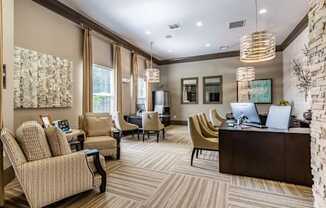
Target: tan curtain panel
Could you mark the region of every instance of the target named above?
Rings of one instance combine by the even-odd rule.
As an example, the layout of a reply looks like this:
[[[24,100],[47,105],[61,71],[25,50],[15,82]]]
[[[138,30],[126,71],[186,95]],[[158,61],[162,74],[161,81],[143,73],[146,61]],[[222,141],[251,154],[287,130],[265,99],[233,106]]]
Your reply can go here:
[[[131,56],[131,51],[122,47],[121,48],[121,52],[122,72],[122,111],[121,111],[123,115],[129,115],[131,111],[131,93],[130,88],[131,82],[130,84],[131,74],[131,67],[132,63]]]
[[[137,109],[136,107],[137,103],[138,87],[139,66],[138,65],[138,55],[134,53],[132,53],[132,57],[131,72],[131,84],[130,82],[131,90],[130,88],[131,94],[131,113],[136,113]]]
[[[146,92],[146,109],[147,111],[151,111],[153,110],[152,97],[152,83],[148,82],[147,77],[146,79],[146,89],[147,87]],[[150,61],[146,60],[145,61],[145,73],[146,75],[146,71],[150,66]]]
[[[119,46],[115,45],[113,47],[114,54],[114,58],[113,62],[114,66],[115,84],[115,107],[117,112],[122,112],[123,108],[122,110],[122,68],[121,53],[121,49]]]
[[[83,50],[83,113],[92,112],[92,40],[91,36],[90,31],[89,29],[84,29]]]
[[[3,106],[3,99],[2,95],[3,87],[3,79],[2,81],[3,73],[3,68],[2,70],[3,62],[3,16],[3,7],[2,0],[0,0],[0,78],[1,76],[0,83],[0,131],[2,130],[3,126],[3,115],[2,110]],[[1,141],[0,144],[0,190],[0,206],[3,207],[4,205],[4,188],[5,184],[4,179],[4,170],[3,146]]]
[[[0,129],[2,129],[3,125],[3,115],[2,110],[3,106],[3,96],[2,98],[3,82],[2,78],[3,76],[3,68],[2,70],[3,62],[3,17],[2,19],[3,11],[2,12],[3,8],[2,0],[0,0],[0,78],[1,76],[0,85]],[[2,149],[2,144],[1,146],[1,151]]]
[[[96,33],[92,33],[92,45],[93,63],[95,64],[108,67],[111,68],[113,67],[113,60],[112,45],[109,40]]]

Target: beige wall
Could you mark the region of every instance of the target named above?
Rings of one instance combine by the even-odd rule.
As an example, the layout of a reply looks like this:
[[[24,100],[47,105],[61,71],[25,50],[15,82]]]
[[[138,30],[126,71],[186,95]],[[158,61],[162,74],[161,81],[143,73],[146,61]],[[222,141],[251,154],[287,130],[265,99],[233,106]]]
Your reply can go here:
[[[3,47],[4,54],[3,56],[4,60],[4,64],[6,64],[7,70],[7,76],[6,78],[7,82],[7,86],[5,90],[3,90],[3,105],[4,121],[4,125],[6,128],[13,129],[14,122],[13,97],[13,82],[10,80],[13,80],[13,70],[14,61],[13,57],[14,51],[14,37],[13,39],[14,33],[14,2],[11,0],[3,0],[3,22],[4,32],[3,36],[4,42],[4,49]]]
[[[216,108],[224,114],[231,111],[230,110],[229,102],[236,102],[236,68],[245,65],[239,61],[239,57],[234,57],[232,58],[218,59],[205,61],[184,63],[179,64],[165,65],[161,67],[161,81],[163,86],[162,88],[169,90],[171,97],[171,112],[172,120],[186,120],[188,116],[195,113],[204,112],[208,113],[210,108]],[[271,61],[254,65],[256,68],[256,79],[273,78],[273,100],[275,104],[283,97],[282,62],[282,54],[278,53],[276,58]],[[213,76],[216,75],[223,75],[223,104],[203,104],[202,79],[203,76]],[[199,77],[199,104],[181,104],[181,78],[185,78],[187,77]],[[259,113],[267,113],[268,111],[269,105],[258,105]]]
[[[304,46],[308,44],[308,28],[307,28],[283,51],[283,84],[284,88],[283,89],[284,99],[285,99],[292,103],[293,107],[293,114],[297,116],[298,118],[303,119],[303,112],[307,111],[310,107],[310,98],[305,99],[305,96],[303,92],[300,92],[296,85],[298,84],[297,78],[293,75],[291,67],[292,67],[291,63],[293,59],[298,59],[302,60],[304,56],[303,53]]]
[[[77,127],[77,119],[82,110],[82,36],[81,29],[71,22],[66,19],[35,3],[30,0],[15,0],[15,37],[14,35],[15,46],[31,49],[44,53],[64,58],[73,61],[73,108],[57,109],[35,109],[15,110],[14,115],[14,124],[16,128],[19,125],[24,121],[38,119],[39,114],[46,112],[52,114],[54,119],[69,119],[73,127]]]

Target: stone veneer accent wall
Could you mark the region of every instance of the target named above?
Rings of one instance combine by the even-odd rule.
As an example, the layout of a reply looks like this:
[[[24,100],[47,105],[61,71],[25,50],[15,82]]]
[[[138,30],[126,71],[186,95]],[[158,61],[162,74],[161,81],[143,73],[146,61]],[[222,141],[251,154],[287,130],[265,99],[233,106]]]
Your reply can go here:
[[[312,75],[313,86],[311,90],[313,118],[311,126],[311,132],[312,140],[311,144],[312,162],[312,171],[314,179],[313,191],[314,197],[314,207],[319,208],[326,208],[326,0],[310,0],[309,25],[309,37],[310,57],[312,61],[312,64],[310,68]]]

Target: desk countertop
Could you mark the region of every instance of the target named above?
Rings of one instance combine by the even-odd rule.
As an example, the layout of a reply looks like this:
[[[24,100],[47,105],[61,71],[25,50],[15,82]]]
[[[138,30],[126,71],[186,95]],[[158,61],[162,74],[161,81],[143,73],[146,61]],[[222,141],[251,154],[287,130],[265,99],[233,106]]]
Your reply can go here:
[[[310,134],[310,128],[290,128],[287,130],[278,129],[266,128],[246,127],[230,127],[226,125],[228,124],[223,124],[219,129],[219,130],[232,131],[247,131],[262,132],[279,133],[285,133],[302,134]]]

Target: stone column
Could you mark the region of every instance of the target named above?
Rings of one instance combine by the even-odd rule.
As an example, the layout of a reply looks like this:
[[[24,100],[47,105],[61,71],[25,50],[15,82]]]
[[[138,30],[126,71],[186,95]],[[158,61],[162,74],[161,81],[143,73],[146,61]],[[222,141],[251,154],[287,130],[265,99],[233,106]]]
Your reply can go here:
[[[309,58],[311,58],[312,63],[310,67],[312,78],[313,86],[311,90],[313,119],[311,126],[311,132],[312,140],[311,144],[312,166],[312,170],[314,183],[313,187],[314,203],[315,208],[326,208],[326,0],[309,0],[310,5],[309,20],[309,43],[310,53]]]

